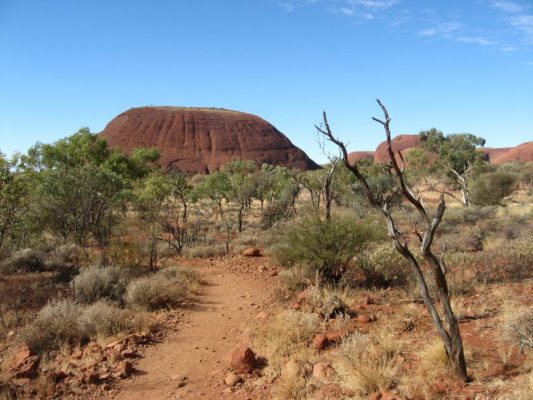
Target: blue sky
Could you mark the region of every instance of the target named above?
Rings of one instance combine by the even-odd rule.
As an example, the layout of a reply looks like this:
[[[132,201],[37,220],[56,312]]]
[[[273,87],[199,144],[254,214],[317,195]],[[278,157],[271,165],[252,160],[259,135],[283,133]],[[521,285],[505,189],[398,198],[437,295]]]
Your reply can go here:
[[[370,119],[380,114],[374,98],[380,97],[391,112],[393,133],[414,133],[435,126],[446,133],[469,132],[485,137],[489,146],[502,147],[533,140],[533,2],[529,0],[498,1],[488,0],[290,0],[60,1],[0,0],[0,151],[7,154],[26,149],[37,141],[50,142],[69,135],[84,125],[99,133],[114,116],[131,107],[152,105],[213,106],[255,113],[273,124],[314,159],[324,161],[314,137],[313,125],[320,122],[322,109],[327,111],[334,131],[355,150],[373,149],[384,138],[379,126]]]

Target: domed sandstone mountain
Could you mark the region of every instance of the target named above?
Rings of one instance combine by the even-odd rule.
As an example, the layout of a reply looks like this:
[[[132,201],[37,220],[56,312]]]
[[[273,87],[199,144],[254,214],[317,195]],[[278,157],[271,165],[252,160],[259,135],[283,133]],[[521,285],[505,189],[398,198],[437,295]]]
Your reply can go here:
[[[487,155],[488,159],[491,164],[502,164],[506,162],[533,162],[533,141],[523,143],[515,147],[509,148],[487,148],[482,151]]]
[[[251,114],[229,110],[209,108],[163,107],[141,107],[128,110],[114,118],[99,135],[106,140],[110,147],[129,153],[135,148],[143,147],[147,148],[156,147],[161,155],[159,162],[163,168],[176,168],[188,174],[209,173],[217,170],[224,164],[234,159],[253,160],[259,166],[264,163],[304,170],[320,168],[304,152],[292,144],[289,139],[269,123],[257,116]]]

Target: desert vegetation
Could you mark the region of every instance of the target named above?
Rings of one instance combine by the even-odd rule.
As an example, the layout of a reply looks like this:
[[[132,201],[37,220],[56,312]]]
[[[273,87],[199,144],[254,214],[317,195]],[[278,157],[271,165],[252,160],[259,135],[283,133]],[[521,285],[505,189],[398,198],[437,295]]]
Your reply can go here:
[[[490,165],[478,150],[484,139],[468,134],[446,135],[434,128],[420,133],[420,147],[404,155],[392,149],[389,111],[380,103],[384,118],[375,120],[385,128],[389,159],[387,163],[349,162],[347,149],[330,128],[326,113],[317,129],[323,151],[330,146],[330,162],[317,171],[302,171],[245,160],[232,160],[210,174],[190,176],[171,168],[164,170],[157,165],[158,151],[138,148],[127,155],[110,149],[105,141],[85,129],[53,144],[35,144],[26,154],[0,155],[0,333],[5,339],[1,349],[3,380],[1,390],[5,398],[79,396],[132,374],[139,346],[159,340],[168,329],[164,321],[177,312],[195,312],[193,307],[209,289],[197,267],[198,260],[217,265],[246,264],[244,257],[263,257],[275,270],[267,269],[275,301],[253,324],[254,339],[251,345],[264,362],[224,380],[231,392],[268,387],[268,398],[287,399],[372,398],[425,399],[470,398],[477,395],[498,399],[527,398],[532,386],[532,287],[533,245],[530,226],[533,217],[531,164]],[[106,371],[72,366],[69,361],[99,358]],[[71,389],[73,381],[83,389]]]

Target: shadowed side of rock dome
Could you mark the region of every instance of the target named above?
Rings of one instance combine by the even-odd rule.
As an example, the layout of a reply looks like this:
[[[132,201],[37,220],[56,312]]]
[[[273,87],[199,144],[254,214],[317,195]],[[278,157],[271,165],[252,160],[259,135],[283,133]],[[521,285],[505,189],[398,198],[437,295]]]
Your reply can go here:
[[[161,152],[160,165],[164,168],[176,168],[188,174],[207,173],[217,170],[225,163],[234,159],[253,160],[259,166],[264,163],[305,170],[320,168],[303,151],[292,144],[289,139],[272,125],[255,115],[224,109],[173,107],[143,107],[131,109],[115,117],[99,135],[106,140],[110,147],[129,153],[135,148],[143,147],[148,148],[155,147]]]

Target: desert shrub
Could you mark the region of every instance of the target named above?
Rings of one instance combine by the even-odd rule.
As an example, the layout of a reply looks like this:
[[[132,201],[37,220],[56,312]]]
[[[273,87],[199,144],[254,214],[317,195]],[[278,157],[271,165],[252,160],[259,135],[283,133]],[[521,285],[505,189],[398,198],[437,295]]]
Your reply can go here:
[[[128,284],[130,280],[130,275],[129,271],[123,268],[113,267],[103,267],[93,266],[86,269],[80,274],[73,279],[73,287],[76,299],[81,303],[88,304],[95,302],[99,300],[104,300],[117,303],[121,303]]]
[[[517,178],[515,174],[503,171],[496,171],[483,174],[480,175],[473,183],[471,187],[472,199],[474,203],[481,205],[499,205],[504,198],[512,193],[516,189],[517,183]]]
[[[388,242],[386,243],[381,243],[369,250],[367,255],[365,255],[363,265],[365,270],[370,270],[371,273],[375,273],[384,278],[387,283],[402,286],[409,284],[411,280],[411,272],[407,261],[395,248],[392,242]]]
[[[40,354],[59,349],[63,344],[73,344],[81,340],[83,336],[78,324],[78,318],[82,311],[82,307],[71,300],[65,299],[48,303],[38,314],[36,319],[29,327],[24,334],[24,340],[31,350],[38,354]]]
[[[533,350],[533,310],[529,307],[507,307],[504,313],[503,320],[503,324],[504,338],[514,344],[519,345],[521,349],[525,348],[529,350]]]
[[[93,337],[98,335],[109,336],[122,332],[126,332],[139,327],[144,323],[142,315],[135,314],[129,310],[120,309],[114,305],[100,300],[84,308],[79,316],[78,325],[80,330],[85,336]]]
[[[226,249],[224,245],[219,243],[220,244],[200,244],[193,247],[184,248],[183,253],[186,257],[193,258],[212,258],[223,257],[226,253]]]
[[[299,266],[290,267],[282,269],[279,273],[279,280],[282,286],[292,291],[297,291],[302,289],[309,285],[309,283],[314,281],[316,277],[315,273],[312,269],[307,266],[303,265],[297,265]]]
[[[168,278],[173,280],[177,280],[186,282],[189,286],[191,288],[201,283],[201,277],[199,273],[194,269],[190,267],[184,266],[172,266],[160,270],[159,273],[164,276]]]
[[[27,248],[17,251],[1,264],[1,271],[5,273],[26,272],[37,272],[45,270],[46,267],[45,262],[46,255],[42,252],[34,249]]]
[[[345,217],[341,218],[335,217],[330,220],[323,221],[316,217],[307,217],[293,222],[288,228],[284,236],[280,238],[281,242],[273,249],[274,256],[285,266],[293,266],[301,263],[309,266],[312,270],[317,271],[324,280],[331,282],[338,282],[345,273],[352,258],[362,250],[365,245],[381,236],[382,232],[379,226],[367,220],[361,220],[351,217]]]
[[[259,245],[259,241],[257,232],[251,232],[247,231],[241,233],[237,238],[232,241],[231,246],[234,254],[241,254],[244,249],[251,247],[256,247]]]
[[[373,392],[387,390],[396,378],[396,369],[395,357],[399,351],[399,345],[396,339],[386,336],[370,338],[367,334],[355,333],[346,338],[339,348],[339,352],[333,362],[334,369],[339,378],[340,383],[347,388],[353,390],[360,396],[367,396]]]
[[[56,248],[54,252],[51,252],[51,256],[45,263],[47,270],[56,272],[55,281],[65,283],[71,281],[75,275],[77,275],[79,271],[79,267],[82,261],[85,256],[82,248],[75,244],[65,244]]]
[[[132,281],[128,286],[125,296],[126,302],[134,307],[147,310],[151,310],[168,307],[169,308],[182,305],[191,298],[193,291],[199,282],[199,277],[192,270],[179,267],[173,267],[165,269],[150,276]]]
[[[288,310],[276,315],[264,326],[258,334],[259,339],[268,356],[268,364],[271,373],[276,376],[280,374],[282,368],[289,359],[306,351],[308,341],[319,331],[319,320],[317,315]]]

